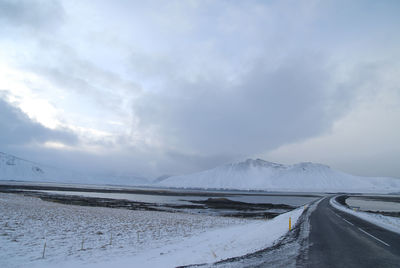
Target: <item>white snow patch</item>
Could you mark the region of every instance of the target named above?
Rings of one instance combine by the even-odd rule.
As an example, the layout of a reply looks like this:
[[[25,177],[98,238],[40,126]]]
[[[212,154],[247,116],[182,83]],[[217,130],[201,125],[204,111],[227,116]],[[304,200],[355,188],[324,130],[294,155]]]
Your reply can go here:
[[[339,204],[335,199],[337,197],[332,197],[330,200],[330,204],[337,209],[342,211],[353,215],[359,218],[374,224],[383,228],[390,231],[400,234],[400,218],[393,217],[381,215],[381,214],[370,213],[361,211],[355,211],[343,206],[343,205]]]

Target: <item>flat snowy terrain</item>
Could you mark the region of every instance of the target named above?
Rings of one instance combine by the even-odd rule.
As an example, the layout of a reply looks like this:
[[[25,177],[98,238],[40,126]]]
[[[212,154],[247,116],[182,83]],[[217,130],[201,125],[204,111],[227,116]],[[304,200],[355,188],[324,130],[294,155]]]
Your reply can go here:
[[[173,267],[197,264],[212,263],[226,259],[241,256],[261,250],[271,246],[288,232],[289,222],[289,216],[291,219],[293,228],[303,211],[303,207],[278,216],[271,220],[259,220],[212,230],[182,240],[182,241],[149,251],[145,251],[133,257],[128,257],[100,264],[92,264],[87,266],[94,267],[126,267],[134,263],[141,267]]]
[[[53,267],[57,264],[74,262],[74,265],[95,264],[101,262],[119,259],[123,257],[134,256],[155,249],[181,242],[186,238],[200,235],[209,231],[223,229],[229,226],[236,226],[246,224],[252,224],[258,221],[233,218],[147,211],[139,211],[98,207],[88,207],[65,205],[42,201],[36,198],[19,195],[0,193],[0,267],[9,267],[46,266]],[[46,241],[45,259],[42,259],[43,248]]]
[[[201,172],[187,175],[175,176],[170,177],[160,182],[159,185],[168,187],[199,188],[258,190],[276,191],[307,192],[356,192],[379,193],[400,192],[400,179],[396,178],[361,177],[355,176],[331,169],[329,166],[311,163],[301,163],[293,165],[285,165],[268,162],[260,159],[254,160],[250,158],[244,161],[225,165]]]

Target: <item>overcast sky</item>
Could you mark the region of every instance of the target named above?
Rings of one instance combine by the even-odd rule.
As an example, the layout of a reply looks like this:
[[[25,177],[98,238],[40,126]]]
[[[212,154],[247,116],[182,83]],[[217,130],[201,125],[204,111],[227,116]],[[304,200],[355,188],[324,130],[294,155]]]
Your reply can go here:
[[[50,165],[100,174],[127,174],[154,177],[165,174],[180,174],[198,171],[243,158],[259,157],[269,161],[289,164],[306,161],[325,163],[337,169],[359,175],[400,177],[400,1],[328,1],[132,1],[68,0],[62,1],[0,0],[0,151]]]

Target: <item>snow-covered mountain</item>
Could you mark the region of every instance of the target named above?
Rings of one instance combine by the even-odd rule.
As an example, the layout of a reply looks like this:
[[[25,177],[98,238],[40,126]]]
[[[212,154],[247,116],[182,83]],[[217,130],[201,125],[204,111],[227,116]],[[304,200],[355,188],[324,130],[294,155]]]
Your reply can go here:
[[[176,176],[163,176],[154,181],[152,186],[185,188],[220,189],[230,189],[305,192],[375,192],[379,193],[400,192],[400,179],[380,177],[361,177],[348,174],[332,169],[326,165],[311,163],[301,163],[293,165],[285,165],[269,162],[259,159],[247,159],[247,160],[224,165],[198,173]],[[0,153],[0,180],[72,183],[128,185],[149,185],[149,181],[145,178],[122,175],[97,176],[81,174],[43,165],[8,154]]]
[[[151,182],[156,183],[160,183],[160,182],[165,180],[170,177],[172,176],[170,175],[164,174],[166,175],[162,175],[158,177]]]
[[[172,176],[160,182],[160,186],[184,188],[228,189],[258,190],[277,191],[289,191],[334,192],[400,192],[400,179],[394,178],[361,177],[348,174],[332,169],[328,166],[320,164],[310,163],[301,163],[293,165],[285,165],[269,162],[259,159],[248,159],[244,161],[224,165],[205,171],[188,175]]]
[[[107,175],[97,176],[77,173],[53,167],[46,166],[8,154],[0,152],[0,180],[30,181],[39,182],[49,182],[72,183],[97,184],[131,185],[146,185],[150,183],[146,178],[123,175]]]

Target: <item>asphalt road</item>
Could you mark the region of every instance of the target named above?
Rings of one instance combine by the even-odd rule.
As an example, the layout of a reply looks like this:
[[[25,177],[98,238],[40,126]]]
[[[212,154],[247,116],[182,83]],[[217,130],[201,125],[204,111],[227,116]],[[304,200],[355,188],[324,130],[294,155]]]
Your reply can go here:
[[[400,235],[386,230],[348,214],[340,211],[332,207],[329,203],[329,198],[325,198],[311,214],[310,219],[311,228],[309,238],[309,246],[304,259],[304,263],[296,265],[300,267],[400,267]]]
[[[328,197],[315,204],[310,206],[300,218],[298,224],[280,241],[276,245],[254,253],[212,264],[194,265],[190,267],[232,268],[279,267],[289,268],[316,267],[320,268],[331,267],[345,268],[350,267],[400,267],[400,235],[386,230],[348,214],[333,208],[329,203],[330,198]]]

